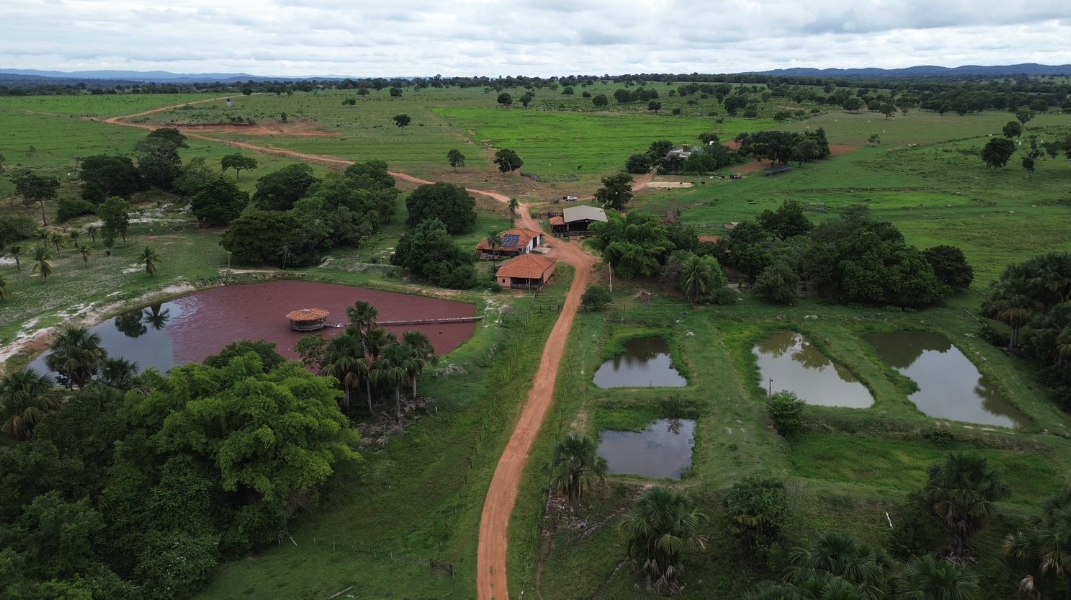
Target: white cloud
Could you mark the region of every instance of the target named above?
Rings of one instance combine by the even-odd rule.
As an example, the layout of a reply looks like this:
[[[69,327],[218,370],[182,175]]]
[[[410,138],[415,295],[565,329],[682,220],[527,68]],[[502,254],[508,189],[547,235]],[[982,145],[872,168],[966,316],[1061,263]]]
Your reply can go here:
[[[1071,4],[1065,0],[1034,0],[1030,2],[979,2],[975,0],[813,0],[806,2],[723,0],[701,3],[670,0],[461,0],[447,3],[427,0],[359,1],[347,5],[331,0],[4,0],[0,5],[0,67],[68,70],[97,69],[169,70],[179,72],[237,72],[289,76],[337,74],[359,76],[422,75],[548,75],[641,72],[734,72],[796,66],[840,67],[983,64],[1020,63],[1071,64]]]

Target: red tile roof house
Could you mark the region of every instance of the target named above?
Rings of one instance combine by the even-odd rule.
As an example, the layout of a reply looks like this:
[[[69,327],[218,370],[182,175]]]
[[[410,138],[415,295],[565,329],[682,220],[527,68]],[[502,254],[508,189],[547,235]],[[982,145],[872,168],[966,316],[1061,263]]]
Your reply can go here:
[[[487,259],[518,256],[529,253],[537,247],[543,245],[543,233],[525,229],[511,229],[498,234],[502,243],[493,252],[486,238],[477,245],[477,252],[480,259]]]
[[[536,254],[525,254],[515,258],[511,259],[501,265],[496,273],[496,281],[501,288],[523,289],[539,289],[548,281],[555,271],[556,263],[554,259]]]

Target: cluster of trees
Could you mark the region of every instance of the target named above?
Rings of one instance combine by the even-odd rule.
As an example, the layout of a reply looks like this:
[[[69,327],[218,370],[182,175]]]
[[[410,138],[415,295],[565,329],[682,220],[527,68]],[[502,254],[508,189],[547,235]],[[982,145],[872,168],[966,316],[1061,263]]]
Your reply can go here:
[[[1009,121],[1002,129],[1003,136],[991,137],[980,151],[980,156],[988,168],[1004,168],[1018,149],[1022,155],[1021,164],[1028,177],[1035,171],[1038,161],[1047,156],[1054,159],[1062,152],[1071,161],[1071,133],[1062,139],[1046,142],[1040,142],[1037,135],[1029,135],[1027,147],[1022,147],[1022,139],[1017,144],[1015,140],[1023,135],[1026,122],[1033,117],[1032,111],[1019,111],[1017,121]]]
[[[0,380],[0,421],[3,431],[20,441],[0,448],[0,596],[6,598],[189,598],[204,584],[219,561],[277,541],[297,508],[315,505],[333,471],[360,458],[352,448],[358,437],[339,408],[335,381],[308,373],[300,363],[283,361],[271,344],[240,342],[202,363],[176,367],[165,377],[151,370],[138,376],[136,364],[107,357],[98,337],[77,326],[63,328],[45,361],[67,387],[56,386],[51,378],[31,370],[14,372]],[[272,430],[271,444],[265,443],[264,429]]]
[[[741,155],[750,156],[757,160],[766,159],[785,165],[790,161],[796,161],[800,163],[827,158],[831,155],[827,138],[823,127],[816,130],[803,132],[765,131],[750,133],[742,133],[734,139],[741,145],[737,151]]]
[[[440,182],[420,186],[410,194],[406,201],[410,229],[399,239],[391,259],[392,264],[405,268],[411,275],[438,286],[456,289],[470,289],[477,284],[474,253],[459,246],[450,236],[471,231],[475,225],[477,217],[474,199],[462,186]]]
[[[653,141],[645,152],[633,154],[626,160],[625,171],[635,174],[647,174],[653,169],[659,174],[710,173],[731,164],[746,161],[745,156],[729,149],[719,143],[717,134],[705,133],[698,136],[704,145],[685,145],[682,149],[691,154],[686,158],[682,158],[678,153],[670,154],[675,145],[669,140]]]
[[[1010,328],[1010,335],[1006,337],[987,335],[992,341],[1021,351],[1039,364],[1038,377],[1049,389],[1054,400],[1064,411],[1071,412],[1071,253],[1048,253],[1008,267],[988,291],[982,310],[985,316],[999,320]]]
[[[765,210],[756,221],[742,221],[717,242],[715,255],[754,284],[757,295],[772,302],[786,304],[795,303],[799,281],[807,281],[816,285],[818,293],[841,302],[881,306],[914,307],[929,305],[950,294],[968,287],[973,279],[973,271],[960,249],[950,246],[939,246],[922,251],[905,243],[903,236],[891,223],[873,220],[867,207],[857,205],[846,210],[840,219],[829,220],[816,227],[805,216],[803,203],[788,199],[775,211]]]
[[[240,261],[276,265],[282,268],[315,264],[326,251],[339,246],[356,247],[394,217],[398,192],[383,160],[351,165],[342,173],[330,173],[323,179],[316,178],[309,165],[302,163],[293,164],[258,179],[252,199],[256,209],[242,212],[248,200],[230,181],[218,180],[199,195],[207,198],[211,189],[215,203],[205,202],[205,209],[225,214],[219,220],[223,222],[233,218],[231,226],[221,237],[220,245]],[[194,197],[195,211],[200,202]]]
[[[726,287],[726,280],[720,265],[714,255],[715,245],[700,243],[694,231],[674,223],[664,224],[654,216],[633,211],[624,216],[610,209],[607,213],[607,222],[591,224],[595,234],[589,243],[599,252],[614,271],[614,275],[626,279],[657,276],[684,292],[694,302],[710,302],[723,304],[735,301],[735,294]]]

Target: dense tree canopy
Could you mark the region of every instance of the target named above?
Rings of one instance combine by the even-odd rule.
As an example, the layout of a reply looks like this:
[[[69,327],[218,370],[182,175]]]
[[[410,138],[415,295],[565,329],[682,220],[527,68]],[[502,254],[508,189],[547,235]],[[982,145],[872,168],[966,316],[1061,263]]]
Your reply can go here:
[[[493,162],[497,165],[499,170],[504,173],[510,172],[519,169],[523,166],[523,162],[516,152],[510,149],[503,148],[497,151]]]
[[[425,220],[409,231],[400,238],[391,259],[392,264],[403,267],[414,276],[439,286],[457,289],[468,289],[476,285],[476,274],[472,264],[474,260],[473,253],[459,247],[450,236],[444,224],[437,220]]]
[[[127,199],[135,192],[147,189],[146,183],[130,158],[126,157],[102,155],[95,155],[84,158],[81,162],[79,175],[84,184],[82,191],[82,199],[98,204],[111,196],[118,196]]]
[[[468,232],[475,226],[476,220],[475,200],[463,187],[453,184],[440,182],[434,184],[422,185],[412,192],[406,200],[406,205],[408,212],[407,224],[414,227],[426,220],[436,219],[445,225],[449,233],[456,234]]]
[[[627,173],[619,173],[608,176],[602,178],[602,187],[595,192],[595,201],[607,209],[611,209],[619,211],[624,210],[625,206],[632,200],[633,196],[632,186],[633,178]]]
[[[249,203],[249,193],[240,190],[230,179],[220,177],[210,183],[191,200],[191,210],[195,217],[201,222],[211,226],[228,224],[237,218]]]
[[[255,204],[263,210],[276,210],[281,211],[290,210],[297,201],[305,196],[311,187],[319,181],[313,174],[312,167],[305,163],[294,163],[259,178],[252,199]]]
[[[1015,151],[1015,145],[1014,141],[1005,137],[993,137],[986,143],[981,152],[981,158],[985,162],[987,167],[994,168],[1001,168],[1006,165]]]

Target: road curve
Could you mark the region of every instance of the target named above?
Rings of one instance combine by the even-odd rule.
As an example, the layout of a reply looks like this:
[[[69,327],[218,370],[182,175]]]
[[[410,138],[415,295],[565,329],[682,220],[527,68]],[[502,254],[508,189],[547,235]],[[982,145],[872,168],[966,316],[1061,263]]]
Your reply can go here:
[[[556,381],[563,353],[580,304],[581,297],[589,281],[596,258],[584,251],[581,245],[555,239],[550,244],[552,257],[575,266],[575,275],[559,317],[545,345],[540,363],[519,419],[495,470],[483,507],[479,532],[477,564],[477,582],[478,600],[505,600],[509,598],[507,572],[508,533],[511,516],[518,496],[520,482],[531,450],[553,401]],[[352,161],[215,138],[198,133],[183,131],[189,137],[240,148],[334,166],[351,165]],[[163,112],[181,105],[153,109],[132,115],[107,119],[106,123],[153,130],[153,125],[130,123],[125,119]],[[519,206],[518,220],[524,228],[542,232],[541,225],[531,217],[526,205]],[[486,196],[500,202],[509,203],[509,197],[493,191],[467,188],[470,193]],[[433,182],[398,172],[391,172],[394,177],[414,184],[429,184]],[[635,186],[641,190],[651,178],[646,176]],[[216,98],[187,104],[209,102],[223,98]]]

